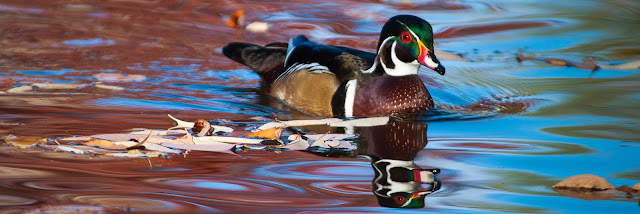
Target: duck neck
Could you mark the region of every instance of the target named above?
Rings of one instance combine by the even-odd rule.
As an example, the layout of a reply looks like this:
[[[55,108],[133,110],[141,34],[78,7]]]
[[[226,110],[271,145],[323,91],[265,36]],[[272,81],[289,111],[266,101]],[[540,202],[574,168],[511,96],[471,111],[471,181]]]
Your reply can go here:
[[[402,76],[413,75],[417,74],[419,69],[420,65],[417,60],[408,63],[402,61],[397,57],[396,52],[396,48],[397,42],[390,37],[389,37],[380,44],[377,55],[371,68],[367,70],[363,71],[363,73],[378,73],[382,72],[388,75],[393,76]]]

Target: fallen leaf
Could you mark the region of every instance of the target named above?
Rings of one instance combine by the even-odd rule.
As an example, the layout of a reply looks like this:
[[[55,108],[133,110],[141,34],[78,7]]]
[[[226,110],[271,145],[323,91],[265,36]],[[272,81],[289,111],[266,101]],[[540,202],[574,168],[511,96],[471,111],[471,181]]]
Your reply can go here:
[[[56,140],[60,143],[78,142],[87,142],[92,140],[92,138],[88,136],[77,136],[75,137],[67,137],[59,139]]]
[[[129,82],[142,81],[146,79],[147,78],[143,75],[131,75],[115,73],[99,73],[97,74],[91,75],[96,79],[101,82]]]
[[[285,149],[296,150],[305,150],[310,147],[310,143],[306,140],[301,137],[302,136],[297,135],[293,135],[291,136],[296,136],[298,137],[289,143],[281,147],[281,148]]]
[[[225,23],[227,27],[233,28],[237,28],[244,25],[244,11],[242,10],[237,10],[233,15],[229,16]]]
[[[216,144],[181,144],[167,143],[163,143],[160,145],[176,149],[203,151],[221,152],[230,151],[237,146],[233,144],[222,143]]]
[[[125,90],[125,88],[118,86],[107,85],[99,84],[95,84],[96,89],[97,88],[110,90],[119,91]]]
[[[576,189],[564,189],[556,188],[553,190],[561,194],[569,197],[582,199],[585,200],[607,200],[612,198],[616,196],[614,194],[609,192],[609,190],[601,191],[588,191]]]
[[[36,89],[53,90],[62,90],[77,89],[85,87],[87,85],[82,84],[64,83],[35,83],[31,85],[33,86],[32,87]]]
[[[83,150],[77,148],[69,147],[71,146],[60,145],[56,145],[56,147],[55,147],[57,150],[69,152],[79,154],[87,154],[87,152]]]
[[[267,32],[269,28],[269,24],[265,22],[252,22],[246,26],[245,29],[246,30],[252,32],[260,33]]]
[[[640,183],[636,183],[636,184],[631,187],[631,188],[635,190],[640,191]]]
[[[213,131],[209,122],[203,119],[197,119],[192,129],[193,132],[196,136],[201,137],[211,135]]]
[[[623,192],[632,194],[637,192],[638,191],[634,189],[625,185],[621,186],[616,188],[615,189]]]
[[[338,134],[328,133],[326,134],[308,134],[303,136],[309,139],[307,140],[317,140],[323,138],[321,139],[328,140],[341,140],[349,138],[353,138],[357,136],[353,134]]]
[[[8,93],[22,93],[33,92],[33,87],[29,85],[26,85],[24,86],[13,87],[13,88],[7,90]]]
[[[107,153],[106,155],[118,157],[125,157],[132,158],[130,157],[141,158],[160,157],[165,155],[165,153],[154,151],[143,151],[145,152],[138,150],[130,150],[126,152],[121,152]]]
[[[325,125],[340,122],[344,121],[343,120],[338,118],[324,118],[326,119],[312,120],[296,120],[286,121],[270,122],[259,127],[258,130],[264,130],[275,127],[283,127],[300,126],[321,125]]]
[[[601,190],[614,189],[615,187],[603,178],[592,174],[583,174],[579,175],[572,176],[552,186],[552,188],[557,189],[568,189],[589,190]]]
[[[351,126],[358,127],[367,127],[384,125],[388,123],[390,119],[389,117],[373,117],[371,118],[362,118],[332,123],[329,125],[332,127],[347,127]]]
[[[626,63],[614,65],[597,65],[604,69],[618,69],[622,70],[639,69],[640,67],[640,60],[635,60],[637,61],[634,61]]]
[[[281,135],[282,135],[283,129],[282,127],[275,127],[269,129],[257,131],[257,132],[250,133],[245,136],[245,138],[259,138],[275,140],[276,139],[280,139]]]
[[[180,120],[174,117],[169,114],[168,113],[168,117],[175,121],[177,124],[176,126],[169,128],[169,130],[174,129],[180,129],[189,128],[189,129],[194,127],[195,123],[191,122],[187,122],[187,121]]]
[[[117,145],[114,142],[105,140],[91,140],[93,141],[89,141],[85,143],[84,144],[84,145],[89,146],[94,146],[104,148],[111,147]]]
[[[326,140],[320,139],[313,142],[310,146],[311,147],[331,148],[338,149],[345,149],[354,150],[357,148],[356,146],[351,144],[351,141],[328,140]]]
[[[217,136],[208,136],[204,137],[194,137],[194,143],[197,144],[213,144],[222,142],[222,143],[243,144],[261,144],[262,140],[258,139],[251,139],[235,137]]]
[[[24,149],[34,146],[39,143],[44,143],[46,142],[46,138],[37,137],[33,136],[17,136],[10,134],[4,138],[4,140],[7,144]]]
[[[168,153],[172,153],[177,154],[181,153],[180,151],[173,149],[168,148],[164,146],[158,144],[148,143],[143,143],[145,144],[141,144],[148,150],[159,151],[159,152]]]

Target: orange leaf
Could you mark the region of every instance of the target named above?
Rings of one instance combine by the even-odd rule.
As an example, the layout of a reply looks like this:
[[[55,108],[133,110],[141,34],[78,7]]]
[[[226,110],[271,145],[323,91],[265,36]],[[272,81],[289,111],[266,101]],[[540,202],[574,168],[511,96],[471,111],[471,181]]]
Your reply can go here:
[[[271,140],[279,139],[282,134],[283,130],[283,128],[281,127],[273,127],[275,128],[270,128],[265,130],[257,131],[259,132],[250,133],[245,136],[245,138],[256,138],[273,139]]]
[[[89,146],[94,146],[98,147],[105,148],[117,145],[113,142],[104,140],[91,140],[93,141],[89,141],[85,143],[84,144],[84,145]]]
[[[242,10],[238,10],[226,20],[226,25],[231,28],[237,28],[238,26],[242,26],[244,23],[244,11]]]

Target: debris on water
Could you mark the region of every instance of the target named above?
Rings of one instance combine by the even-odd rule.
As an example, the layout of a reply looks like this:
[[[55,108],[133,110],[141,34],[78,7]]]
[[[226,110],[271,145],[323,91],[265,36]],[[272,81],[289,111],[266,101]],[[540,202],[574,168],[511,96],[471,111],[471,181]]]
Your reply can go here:
[[[17,136],[10,134],[4,138],[4,140],[7,144],[24,149],[32,147],[38,144],[39,143],[46,143],[46,138],[37,137],[33,136]]]
[[[49,139],[36,137],[9,135],[3,139],[8,144],[22,148],[30,148],[42,142],[45,148],[49,148],[55,151],[62,151],[80,154],[99,154],[120,157],[131,157],[144,158],[166,156],[173,154],[185,154],[189,151],[231,152],[240,146],[250,149],[266,149],[277,152],[281,150],[306,150],[311,149],[332,151],[336,150],[345,151],[352,151],[358,148],[352,141],[345,140],[358,137],[352,134],[335,134],[331,133],[302,135],[298,133],[283,137],[285,127],[313,125],[321,125],[342,127],[351,126],[371,126],[379,124],[385,124],[391,119],[387,117],[369,118],[364,118],[348,120],[333,118],[314,120],[303,120],[270,122],[260,127],[272,127],[265,129],[256,129],[252,132],[248,132],[244,137],[233,137],[235,133],[231,127],[211,125],[207,120],[200,119],[195,122],[184,121],[168,115],[177,125],[166,130],[138,129],[131,130],[127,133],[98,134],[89,136],[77,136],[61,138],[53,140],[58,145],[46,145]],[[227,134],[217,135],[210,135],[211,133],[222,132]],[[193,133],[187,132],[192,129]],[[238,131],[243,133],[247,131]]]
[[[578,175],[572,176],[552,186],[553,189],[572,189],[589,190],[598,191],[612,189],[616,188],[605,179],[601,177],[591,174],[582,174]]]
[[[256,22],[252,22],[245,27],[245,30],[252,32],[260,33],[267,32],[269,28],[269,24],[265,22],[261,22],[257,21]]]
[[[136,74],[137,75],[131,75],[116,73],[100,73],[92,75],[97,81],[104,82],[134,82],[146,80],[146,78],[144,75],[140,75]]]
[[[250,133],[245,136],[245,138],[261,138],[274,140],[276,139],[280,139],[281,135],[282,135],[283,129],[282,127],[276,127],[272,128],[264,130],[259,130],[256,132]]]
[[[245,19],[244,16],[244,11],[242,10],[237,10],[234,14],[228,17],[225,23],[227,27],[234,28],[238,28],[242,26],[244,26]]]

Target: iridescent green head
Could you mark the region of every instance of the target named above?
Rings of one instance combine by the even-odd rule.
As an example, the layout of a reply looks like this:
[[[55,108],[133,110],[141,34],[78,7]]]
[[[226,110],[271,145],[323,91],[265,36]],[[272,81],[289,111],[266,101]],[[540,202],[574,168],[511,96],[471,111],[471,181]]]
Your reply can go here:
[[[434,53],[433,32],[431,25],[423,19],[412,15],[399,15],[393,17],[386,22],[382,29],[378,45],[378,53],[380,61],[383,65],[387,74],[394,76],[399,76],[418,73],[419,63],[443,75],[446,69],[440,64]]]

